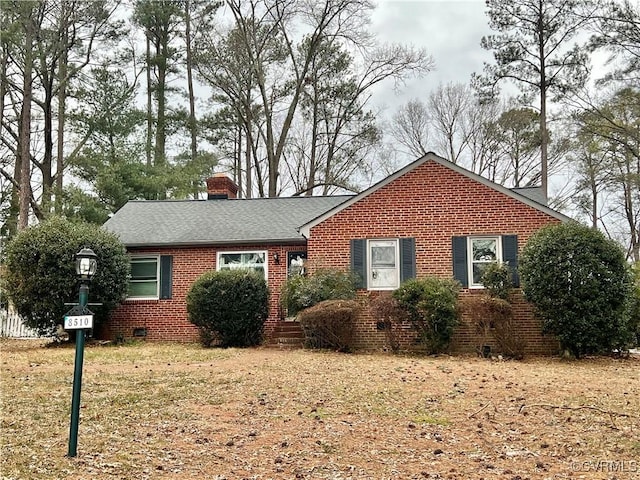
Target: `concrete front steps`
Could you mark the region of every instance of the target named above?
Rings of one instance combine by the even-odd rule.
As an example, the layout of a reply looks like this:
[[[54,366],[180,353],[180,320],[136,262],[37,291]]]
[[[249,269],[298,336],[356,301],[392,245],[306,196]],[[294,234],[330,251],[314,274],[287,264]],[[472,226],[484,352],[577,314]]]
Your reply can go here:
[[[277,348],[288,349],[302,348],[304,343],[304,334],[299,322],[295,321],[280,321],[276,326],[266,346]]]

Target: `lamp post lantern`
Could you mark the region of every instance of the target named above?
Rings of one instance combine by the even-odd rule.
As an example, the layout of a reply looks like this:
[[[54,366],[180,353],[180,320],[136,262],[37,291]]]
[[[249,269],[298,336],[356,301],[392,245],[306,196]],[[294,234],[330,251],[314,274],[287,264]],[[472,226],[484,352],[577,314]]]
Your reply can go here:
[[[76,273],[80,282],[79,293],[79,305],[71,309],[65,316],[65,329],[76,329],[76,343],[74,373],[68,453],[68,457],[75,457],[77,453],[77,440],[79,420],[80,401],[84,348],[86,330],[93,328],[93,314],[87,309],[89,284],[97,269],[97,255],[89,248],[84,247],[76,255]]]

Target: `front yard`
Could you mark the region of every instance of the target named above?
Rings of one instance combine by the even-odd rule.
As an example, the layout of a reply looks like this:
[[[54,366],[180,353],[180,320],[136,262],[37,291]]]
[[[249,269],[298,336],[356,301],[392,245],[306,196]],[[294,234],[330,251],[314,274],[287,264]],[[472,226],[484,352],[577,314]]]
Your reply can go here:
[[[85,355],[78,457],[67,459],[74,347],[45,348],[40,341],[0,340],[1,394],[0,478],[5,479],[293,479],[563,479],[567,478],[612,479],[639,478],[640,467],[640,358],[564,361],[557,359],[530,359],[524,362],[489,361],[472,357],[422,357],[258,349],[204,349],[197,345],[142,344],[122,346],[88,346]]]

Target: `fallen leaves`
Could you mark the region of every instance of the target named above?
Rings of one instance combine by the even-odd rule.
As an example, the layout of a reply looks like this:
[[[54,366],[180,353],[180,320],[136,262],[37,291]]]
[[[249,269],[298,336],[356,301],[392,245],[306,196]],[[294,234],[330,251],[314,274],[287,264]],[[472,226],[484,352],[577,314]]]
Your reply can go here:
[[[368,354],[352,355],[305,351],[203,349],[196,345],[142,345],[88,348],[84,370],[78,459],[65,458],[71,395],[69,376],[73,368],[73,349],[49,348],[2,340],[2,400],[0,453],[2,478],[131,478],[272,479],[503,478],[509,480],[569,478],[573,465],[597,465],[597,460],[628,461],[640,457],[640,395],[639,360],[590,359],[580,362],[566,362],[555,359],[536,359],[524,362],[492,362],[476,358],[396,356]],[[575,478],[613,478],[606,472],[579,472]],[[633,478],[630,472],[614,472],[618,479]],[[608,421],[614,414],[616,428]]]

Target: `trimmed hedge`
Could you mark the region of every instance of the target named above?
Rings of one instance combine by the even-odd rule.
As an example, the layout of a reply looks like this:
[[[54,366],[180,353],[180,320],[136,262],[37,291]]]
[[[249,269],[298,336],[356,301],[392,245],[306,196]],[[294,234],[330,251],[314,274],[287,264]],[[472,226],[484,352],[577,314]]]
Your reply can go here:
[[[565,351],[576,357],[592,353],[605,353],[626,348],[632,343],[631,325],[629,314],[632,292],[632,276],[623,251],[618,244],[606,238],[602,232],[577,223],[567,223],[545,227],[534,234],[525,245],[520,260],[520,272],[525,296],[535,307],[543,323],[543,331],[556,335]]]
[[[189,321],[199,328],[203,346],[210,346],[215,343],[223,347],[242,347],[259,345],[262,339],[265,321],[268,315],[268,306],[269,292],[263,276],[248,270],[226,270],[207,272],[194,282],[186,298]]]
[[[297,316],[305,334],[305,345],[311,348],[331,349],[343,352],[351,351],[352,347],[356,320],[361,306],[356,300],[327,300],[304,310]]]

